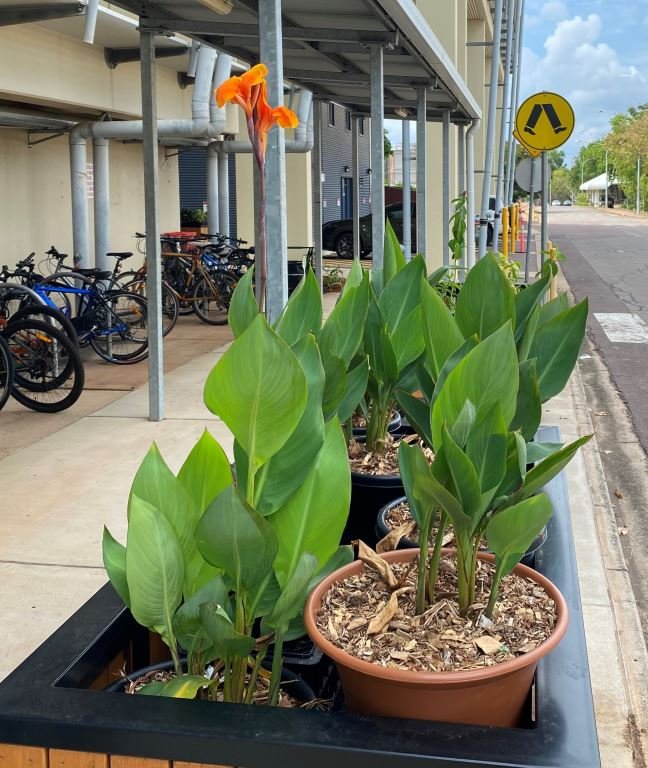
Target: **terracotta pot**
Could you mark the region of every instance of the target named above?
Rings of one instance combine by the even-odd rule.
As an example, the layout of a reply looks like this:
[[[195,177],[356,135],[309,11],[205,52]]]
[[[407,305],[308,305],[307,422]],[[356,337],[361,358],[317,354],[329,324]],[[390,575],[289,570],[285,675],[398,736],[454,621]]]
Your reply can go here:
[[[514,572],[539,584],[553,599],[557,608],[557,623],[550,637],[529,653],[512,660],[478,670],[449,672],[415,672],[382,667],[356,658],[339,649],[322,635],[316,625],[316,617],[320,609],[323,597],[332,584],[362,572],[364,563],[356,561],[331,574],[314,589],[307,602],[304,615],[306,629],[311,638],[336,664],[342,683],[347,708],[351,711],[367,715],[433,720],[469,724],[514,727],[519,723],[532,683],[537,663],[557,645],[565,633],[568,623],[568,609],[563,596],[551,582],[533,569],[518,564]],[[411,562],[419,553],[419,549],[406,549],[387,553],[382,556],[390,562]],[[493,555],[479,554],[480,560],[493,561]],[[444,550],[449,555],[453,550]]]

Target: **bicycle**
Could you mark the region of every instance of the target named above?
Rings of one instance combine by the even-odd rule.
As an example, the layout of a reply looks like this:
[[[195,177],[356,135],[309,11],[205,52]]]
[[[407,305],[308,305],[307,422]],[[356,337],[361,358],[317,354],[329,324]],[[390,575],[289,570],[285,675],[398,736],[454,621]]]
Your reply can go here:
[[[3,409],[12,391],[14,378],[14,365],[11,351],[5,339],[0,335],[0,411]]]

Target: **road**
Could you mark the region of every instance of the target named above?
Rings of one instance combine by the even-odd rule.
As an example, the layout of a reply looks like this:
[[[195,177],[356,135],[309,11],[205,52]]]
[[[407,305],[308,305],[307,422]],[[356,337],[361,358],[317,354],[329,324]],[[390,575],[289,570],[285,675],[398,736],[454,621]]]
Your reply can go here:
[[[589,296],[590,312],[587,337],[579,364],[597,436],[597,440],[625,556],[647,643],[648,639],[648,468],[648,284],[648,217],[636,217],[602,209],[550,207],[549,212],[549,236],[567,258],[562,269],[576,300]]]

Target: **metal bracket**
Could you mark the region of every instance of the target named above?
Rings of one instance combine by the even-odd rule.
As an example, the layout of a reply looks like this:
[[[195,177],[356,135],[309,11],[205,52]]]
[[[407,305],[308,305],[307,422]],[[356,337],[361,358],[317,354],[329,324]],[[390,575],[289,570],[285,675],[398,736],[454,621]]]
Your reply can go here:
[[[195,81],[195,78],[188,75],[188,74],[179,71],[177,74],[177,81],[179,86],[182,90],[186,89],[188,85],[193,85]]]
[[[45,133],[48,131],[41,130],[36,131],[28,131],[28,148],[31,149],[35,146],[42,143],[46,142],[64,135],[68,132],[62,131],[58,131],[52,135],[49,135],[44,138],[32,140],[32,135]]]

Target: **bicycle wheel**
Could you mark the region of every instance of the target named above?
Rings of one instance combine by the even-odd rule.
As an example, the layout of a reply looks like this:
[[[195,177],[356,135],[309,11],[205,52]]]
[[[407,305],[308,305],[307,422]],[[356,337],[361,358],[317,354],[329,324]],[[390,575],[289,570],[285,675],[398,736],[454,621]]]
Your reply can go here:
[[[27,318],[9,324],[2,334],[10,349],[14,364],[14,380],[11,395],[19,402],[29,408],[41,412],[53,413],[67,409],[77,401],[81,394],[84,384],[84,370],[78,349],[70,339],[60,330],[44,322]]]
[[[171,288],[163,282],[162,287],[162,318],[163,336],[165,336],[172,330],[176,323],[179,315],[179,303],[177,298]],[[122,286],[121,290],[132,293],[147,298],[146,287],[146,281],[140,278]]]
[[[136,294],[120,291],[106,293],[102,298],[102,305],[94,309],[95,328],[90,337],[90,344],[96,353],[106,361],[117,364],[129,364],[138,362],[147,356],[148,332],[147,301]]]
[[[194,303],[194,311],[203,322],[214,325],[226,325],[230,302],[237,281],[231,276],[223,273],[212,274],[208,278],[204,275],[200,276],[195,284],[193,293]]]
[[[9,347],[4,338],[0,336],[0,412],[6,403],[11,393],[14,379],[14,365],[12,355]]]
[[[31,318],[52,325],[66,334],[75,345],[79,347],[79,342],[77,334],[71,321],[61,311],[49,306],[36,304],[35,303],[24,306],[11,317],[9,321],[10,323],[27,318]]]
[[[189,277],[190,273],[189,269],[178,259],[171,259],[167,258],[163,262],[162,280],[178,295],[179,314],[183,316],[193,313],[194,309],[194,305],[192,301],[187,298],[182,298],[191,296],[191,291],[193,279]]]

